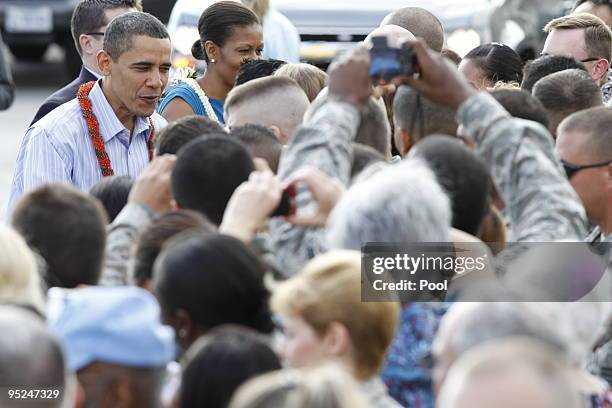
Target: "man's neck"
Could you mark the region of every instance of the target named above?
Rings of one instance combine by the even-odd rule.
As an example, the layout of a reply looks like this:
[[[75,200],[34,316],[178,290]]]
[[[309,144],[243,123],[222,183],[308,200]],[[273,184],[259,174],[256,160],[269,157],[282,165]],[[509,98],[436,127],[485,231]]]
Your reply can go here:
[[[97,62],[96,60],[92,61],[91,61],[87,59],[83,59],[82,61],[85,68],[93,74],[99,78],[103,76],[102,75],[98,67]]]
[[[131,135],[133,132],[136,118],[135,115],[128,111],[116,97],[112,91],[109,84],[109,77],[105,77],[102,82],[102,89],[103,93],[120,122],[128,129]]]

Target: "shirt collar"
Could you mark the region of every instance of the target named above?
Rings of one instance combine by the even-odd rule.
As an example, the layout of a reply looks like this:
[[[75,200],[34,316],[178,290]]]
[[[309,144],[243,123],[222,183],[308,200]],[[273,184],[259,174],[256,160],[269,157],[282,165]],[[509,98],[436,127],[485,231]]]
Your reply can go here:
[[[107,99],[102,90],[102,81],[101,79],[96,82],[89,95],[92,105],[93,112],[98,121],[100,128],[100,133],[105,143],[109,141],[114,137],[123,132],[127,131],[129,136],[129,131],[121,122],[118,118]],[[150,129],[150,124],[147,118],[141,117],[136,117],[133,135],[136,136]]]

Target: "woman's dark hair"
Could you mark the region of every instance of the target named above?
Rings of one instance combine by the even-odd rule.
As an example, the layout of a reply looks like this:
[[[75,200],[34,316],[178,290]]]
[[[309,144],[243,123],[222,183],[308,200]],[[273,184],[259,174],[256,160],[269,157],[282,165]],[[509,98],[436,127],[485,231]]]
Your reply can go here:
[[[223,327],[208,335],[201,337],[187,352],[180,391],[180,408],[226,408],[236,390],[249,379],[265,373],[281,369],[280,360],[261,335],[251,330],[237,326],[232,327]]]
[[[509,46],[497,43],[489,43],[477,47],[470,51],[464,58],[474,61],[483,71],[487,79],[495,83],[499,81],[508,82],[514,82],[521,84],[523,76],[523,69],[524,63],[519,55]]]
[[[198,27],[200,38],[193,45],[191,50],[193,57],[199,60],[204,60],[208,62],[208,58],[203,45],[208,41],[212,41],[221,48],[231,35],[235,26],[245,27],[254,24],[261,24],[258,18],[250,9],[243,5],[234,1],[222,1],[213,4],[206,9],[199,18]]]
[[[216,228],[204,215],[192,210],[177,210],[175,211],[169,211],[156,215],[152,219],[141,232],[135,246],[134,260],[132,274],[135,284],[142,287],[146,284],[148,280],[152,279],[154,263],[161,250],[164,243],[174,236],[182,232],[189,230],[197,230],[202,234],[215,232]]]
[[[181,308],[191,319],[193,324],[205,332],[225,324],[234,324],[249,327],[261,332],[271,333],[273,326],[268,305],[269,294],[264,285],[265,267],[258,257],[244,244],[235,238],[219,234],[211,234],[203,235],[198,232],[185,232],[174,237],[165,244],[154,266],[153,285],[165,315],[172,316]]]
[[[110,176],[102,179],[91,188],[90,194],[99,200],[102,204],[108,216],[109,222],[113,222],[116,217],[121,211],[127,203],[129,194],[133,184],[133,180],[128,176]]]

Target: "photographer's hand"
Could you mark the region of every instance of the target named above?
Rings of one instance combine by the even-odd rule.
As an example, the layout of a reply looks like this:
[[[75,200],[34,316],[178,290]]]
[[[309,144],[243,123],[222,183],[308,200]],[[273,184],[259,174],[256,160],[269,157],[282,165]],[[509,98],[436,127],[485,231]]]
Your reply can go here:
[[[329,83],[328,90],[330,99],[336,100],[352,104],[359,108],[366,104],[372,93],[372,83],[369,74],[369,67],[370,61],[369,52],[363,47],[358,47],[332,63],[328,71],[329,77]]]
[[[219,232],[236,237],[246,243],[250,243],[257,233],[266,223],[270,215],[279,205],[281,199],[282,193],[281,183],[271,171],[268,167],[266,170],[252,172],[247,182],[243,182],[234,192],[227,205],[224,214],[222,222],[219,228]]]
[[[452,64],[452,63],[442,56],[428,49],[422,40],[406,41],[403,45],[412,47],[416,55],[420,73],[419,77],[405,76],[395,78],[393,81],[396,85],[407,85],[413,88],[420,94],[433,102],[451,107],[455,110],[472,95],[476,92],[468,83]]]
[[[315,167],[309,166],[300,169],[290,177],[288,185],[294,184],[298,182],[304,182],[318,205],[317,211],[312,214],[307,215],[301,214],[288,217],[287,221],[295,225],[307,227],[320,227],[325,225],[328,217],[345,190],[344,186],[338,179],[330,177],[326,174]]]

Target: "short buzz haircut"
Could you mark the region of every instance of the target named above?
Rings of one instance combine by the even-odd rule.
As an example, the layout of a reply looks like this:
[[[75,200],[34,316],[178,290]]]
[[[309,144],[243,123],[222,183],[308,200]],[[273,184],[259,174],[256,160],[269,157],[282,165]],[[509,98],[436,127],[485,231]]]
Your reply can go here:
[[[76,6],[73,12],[71,20],[71,33],[78,53],[82,56],[82,50],[80,45],[79,38],[82,34],[99,31],[97,30],[111,22],[106,20],[105,11],[122,8],[130,9],[132,8],[142,12],[142,0],[82,0]]]
[[[528,92],[520,89],[496,89],[489,92],[513,117],[533,121],[541,124],[548,129],[549,122],[546,110],[540,101]]]
[[[603,105],[601,90],[586,72],[579,70],[566,70],[547,76],[536,83],[533,90],[533,94],[542,104],[547,111],[552,133],[556,134],[556,128],[564,118],[575,112]]]
[[[21,234],[32,249],[40,254],[47,264],[47,270],[44,277],[49,287],[75,288],[80,285],[97,285],[101,273],[106,239],[107,217],[102,206],[98,200],[70,186],[61,184],[49,184],[41,187],[25,195],[17,204],[12,217],[12,225]]]
[[[571,57],[558,55],[543,55],[538,58],[526,64],[523,71],[523,80],[521,84],[521,89],[531,93],[536,82],[545,77],[556,72],[572,69],[579,69],[586,72],[587,70],[584,64]]]
[[[278,285],[271,298],[271,306],[274,312],[293,318],[301,318],[319,335],[324,335],[332,323],[340,323],[346,328],[353,346],[354,376],[360,380],[366,380],[377,375],[382,367],[387,350],[393,339],[399,316],[399,302],[361,302],[361,257],[358,251],[345,251],[335,250],[315,258],[298,274]]]
[[[133,45],[133,36],[145,36],[157,39],[170,39],[169,33],[163,23],[153,15],[142,12],[130,12],[114,18],[108,26],[104,37],[103,50],[110,55],[111,58],[116,61],[122,54],[130,50]]]
[[[436,104],[424,98],[421,98],[422,116],[422,124],[418,117],[414,117],[417,112],[416,107],[418,95],[413,89],[407,86],[401,86],[397,90],[394,100],[393,107],[395,127],[410,130],[412,123],[414,122],[413,134],[411,136],[413,145],[419,141],[419,135],[427,136],[433,134],[443,134],[455,136],[457,132],[458,124],[455,118],[455,114],[452,109]]]
[[[548,33],[554,30],[584,29],[584,37],[586,47],[590,54],[589,57],[597,58],[601,58],[612,61],[612,32],[608,26],[599,18],[593,15],[586,13],[579,13],[560,17],[551,21],[545,26],[544,31]]]
[[[559,132],[566,132],[579,131],[590,135],[588,143],[581,148],[588,152],[592,159],[599,161],[612,160],[612,140],[609,133],[612,128],[612,108],[606,107],[598,107],[577,112],[566,118],[561,124],[559,128]]]
[[[200,136],[215,133],[225,133],[224,129],[219,123],[204,116],[196,115],[189,115],[172,122],[161,130],[157,136],[155,141],[156,149],[156,153],[159,157],[164,154],[177,154],[182,147],[192,140]]]
[[[322,70],[316,66],[305,63],[294,63],[292,64],[287,64],[279,68],[274,75],[288,77],[296,81],[306,94],[310,102],[314,101],[324,87],[327,81],[327,74]]]
[[[225,100],[224,110],[227,112],[233,107],[245,103],[252,103],[262,95],[291,88],[302,90],[295,81],[287,77],[282,77],[270,76],[253,80],[232,89]]]
[[[433,14],[427,10],[419,7],[405,7],[394,11],[384,19],[381,25],[397,25],[409,31],[416,37],[421,37],[431,49],[437,52],[441,52],[444,45],[444,29],[439,19]]]
[[[603,6],[607,6],[608,8],[612,9],[612,3],[608,0],[576,0],[572,8],[572,11],[574,11],[580,6],[585,3],[590,3],[597,7]]]
[[[266,127],[261,125],[251,124],[240,126],[231,129],[230,136],[239,140],[247,146],[253,158],[261,158],[265,160],[276,175],[281,155],[283,149],[282,145],[273,132]]]

